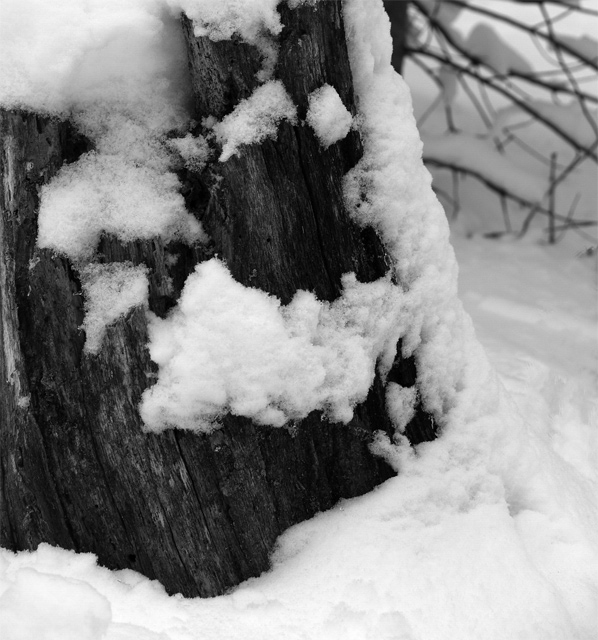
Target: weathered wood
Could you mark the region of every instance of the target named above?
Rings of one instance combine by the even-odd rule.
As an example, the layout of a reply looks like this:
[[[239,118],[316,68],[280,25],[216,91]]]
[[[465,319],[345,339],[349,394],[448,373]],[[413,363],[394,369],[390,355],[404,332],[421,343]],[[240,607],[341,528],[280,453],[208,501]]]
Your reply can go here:
[[[225,415],[222,428],[209,435],[172,430],[159,434],[144,434],[137,409],[142,392],[155,380],[156,368],[146,349],[147,329],[145,314],[140,308],[109,328],[99,356],[84,355],[83,312],[80,282],[68,260],[35,247],[39,188],[86,147],[67,124],[26,113],[0,112],[2,191],[0,229],[0,523],[1,545],[14,549],[31,549],[43,542],[97,554],[102,564],[116,568],[132,568],[161,581],[169,592],[212,596],[265,569],[276,537],[289,526],[331,506],[341,498],[363,494],[391,475],[390,468],[367,448],[374,430],[391,431],[379,378],[349,425],[330,424],[317,412],[288,429],[259,428],[246,419]],[[151,269],[150,307],[161,316],[174,305],[187,275],[214,251],[225,259],[234,277],[247,286],[259,287],[288,301],[297,289],[307,289],[330,301],[340,293],[340,275],[353,270],[363,282],[380,277],[388,268],[384,249],[372,230],[362,230],[350,221],[342,201],[341,177],[360,158],[361,148],[357,132],[323,152],[307,126],[282,124],[277,140],[248,148],[225,163],[212,162],[201,174],[182,174],[188,206],[205,225],[213,240],[212,248],[168,247],[180,255],[176,265],[166,261],[162,241],[123,243],[104,237],[100,249],[102,260],[144,263]],[[329,2],[282,13],[285,24],[276,71],[304,115],[307,93],[326,82],[336,87],[348,108],[355,109],[339,2]],[[193,38],[186,23],[198,119],[205,115],[223,116],[254,89],[260,56],[246,44]]]

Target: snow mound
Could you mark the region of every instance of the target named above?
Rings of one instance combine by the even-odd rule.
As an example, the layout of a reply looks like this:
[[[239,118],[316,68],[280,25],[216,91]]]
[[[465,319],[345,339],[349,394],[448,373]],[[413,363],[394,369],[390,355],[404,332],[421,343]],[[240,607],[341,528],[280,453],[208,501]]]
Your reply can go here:
[[[331,86],[326,84],[311,93],[308,98],[308,109],[306,117],[307,124],[312,127],[321,144],[325,148],[346,137],[352,125],[352,116],[346,108],[336,90]]]

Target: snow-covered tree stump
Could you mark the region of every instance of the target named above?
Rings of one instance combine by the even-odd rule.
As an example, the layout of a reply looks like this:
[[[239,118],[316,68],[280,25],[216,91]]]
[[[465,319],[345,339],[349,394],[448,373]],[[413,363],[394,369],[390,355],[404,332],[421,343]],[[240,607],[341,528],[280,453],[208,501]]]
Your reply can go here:
[[[98,355],[86,353],[81,278],[68,259],[36,246],[39,189],[67,162],[75,161],[90,145],[67,124],[31,113],[2,111],[0,117],[3,145],[0,160],[2,217],[0,221],[0,461],[1,465],[0,518],[1,544],[12,549],[34,549],[41,541],[97,554],[101,563],[112,568],[132,568],[161,581],[171,593],[212,596],[266,569],[276,537],[288,527],[334,505],[339,499],[363,494],[393,474],[389,466],[369,451],[374,431],[394,432],[385,407],[384,387],[378,376],[348,425],[331,423],[319,411],[283,429],[258,426],[247,418],[226,414],[219,429],[207,434],[171,429],[158,433],[144,433],[138,407],[143,392],[155,382],[156,366],[147,352],[147,317],[140,306],[109,327]],[[273,294],[286,304],[300,288],[314,293],[321,300],[333,301],[341,294],[341,275],[353,271],[361,283],[380,279],[388,271],[389,259],[374,230],[354,224],[343,203],[342,180],[361,157],[361,141],[356,131],[324,148],[311,127],[283,120],[276,137],[247,147],[223,163],[213,157],[201,170],[190,168],[181,172],[187,206],[211,238],[210,246],[176,246],[178,261],[167,260],[163,240],[124,242],[104,235],[98,251],[102,261],[146,266],[150,273],[149,309],[162,318],[176,303],[184,283],[196,264],[218,254],[238,282]],[[326,84],[334,87],[348,111],[356,112],[340,2],[324,2],[292,10],[281,8],[284,30],[278,37],[279,52],[274,71],[297,107],[299,120],[305,120],[310,93]],[[258,87],[257,73],[263,62],[257,48],[237,40],[217,41],[195,36],[190,22],[184,18],[197,121],[211,116],[221,120]],[[414,443],[435,437],[432,422],[420,407],[405,432]],[[408,387],[415,385],[415,363],[399,357],[387,379]]]

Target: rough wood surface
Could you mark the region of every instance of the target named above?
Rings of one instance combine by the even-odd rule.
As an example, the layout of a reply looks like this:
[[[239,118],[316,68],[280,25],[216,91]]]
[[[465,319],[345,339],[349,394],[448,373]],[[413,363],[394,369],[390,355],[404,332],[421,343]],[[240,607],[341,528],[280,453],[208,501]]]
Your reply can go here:
[[[392,474],[387,465],[368,451],[373,430],[391,431],[379,379],[349,425],[328,424],[317,412],[288,429],[259,428],[246,419],[226,415],[222,428],[208,436],[174,430],[149,435],[142,432],[137,406],[142,392],[154,381],[156,370],[148,355],[145,312],[137,310],[109,328],[99,356],[84,355],[83,310],[80,283],[68,260],[35,247],[39,187],[86,148],[68,125],[30,113],[0,112],[1,153],[0,290],[0,544],[13,549],[31,549],[43,542],[97,554],[102,564],[116,568],[131,568],[162,581],[168,591],[210,597],[266,569],[275,538],[289,526],[331,506],[341,498],[363,494]],[[298,288],[312,290],[323,300],[337,297],[342,273],[354,270],[362,282],[380,277],[388,270],[386,255],[374,232],[354,226],[342,205],[341,177],[361,156],[359,136],[355,133],[323,152],[308,127],[282,124],[277,140],[244,149],[240,157],[208,166],[203,173],[182,175],[188,205],[212,235],[213,247],[241,283],[267,290],[287,302]],[[355,109],[339,2],[329,2],[282,13],[285,24],[276,71],[304,115],[307,93],[326,82],[336,87],[348,108]],[[223,116],[254,89],[260,61],[257,52],[243,43],[194,39],[186,22],[198,119],[205,115]],[[210,255],[205,249],[169,246],[180,255],[176,265],[166,264],[161,241],[122,244],[107,236],[99,249],[103,260],[145,263],[151,268],[150,307],[161,316],[172,307],[188,273]],[[413,364],[398,361],[392,376],[410,386]],[[169,277],[176,283],[172,292],[165,284]]]

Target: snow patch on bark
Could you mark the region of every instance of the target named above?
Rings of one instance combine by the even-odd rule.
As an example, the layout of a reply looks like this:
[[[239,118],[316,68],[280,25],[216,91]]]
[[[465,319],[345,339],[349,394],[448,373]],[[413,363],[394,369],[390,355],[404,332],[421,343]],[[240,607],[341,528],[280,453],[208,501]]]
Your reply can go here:
[[[352,116],[346,108],[336,90],[331,86],[326,84],[311,93],[308,99],[308,109],[306,117],[307,124],[312,127],[321,145],[325,148],[346,137],[352,125]]]
[[[83,292],[85,299],[85,309],[86,313],[82,327],[86,334],[85,352],[95,354],[99,352],[107,327],[126,315],[134,307],[147,305],[148,299],[148,289],[147,268],[143,266],[134,266],[130,263],[114,263],[110,264],[90,264],[80,273]]]
[[[257,88],[250,97],[237,104],[234,110],[213,127],[217,140],[222,144],[222,152],[218,160],[224,162],[233,156],[239,154],[241,146],[260,143],[267,138],[276,138],[278,126],[282,120],[288,120],[293,123],[296,121],[296,107],[280,80],[269,82]]]
[[[281,306],[280,301],[260,290],[245,287],[234,280],[222,262],[213,259],[199,265],[187,280],[178,305],[165,320],[152,316],[149,328],[151,357],[160,367],[157,384],[144,393],[140,411],[147,430],[158,431],[171,427],[208,431],[216,427],[218,417],[228,412],[253,419],[258,423],[279,427],[291,420],[302,419],[314,410],[322,410],[332,422],[349,422],[353,416],[353,407],[364,400],[373,381],[378,359],[388,369],[392,363],[401,326],[401,291],[386,279],[364,284],[358,282],[353,274],[344,276],[342,297],[331,303],[319,302],[312,293],[299,290],[288,306]]]

